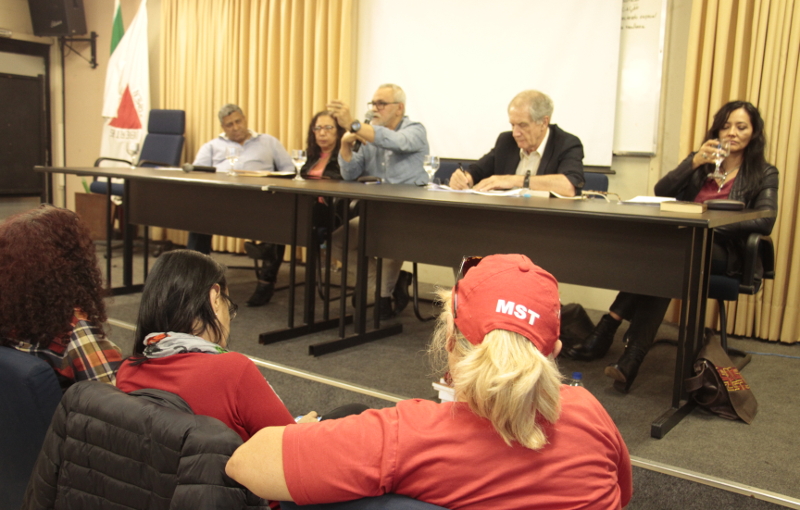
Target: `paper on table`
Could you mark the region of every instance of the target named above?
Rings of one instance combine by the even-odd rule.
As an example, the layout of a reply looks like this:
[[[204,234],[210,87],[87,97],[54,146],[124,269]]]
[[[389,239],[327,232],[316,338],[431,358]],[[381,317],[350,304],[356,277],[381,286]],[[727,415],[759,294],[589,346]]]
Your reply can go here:
[[[677,199],[669,197],[643,196],[637,196],[632,199],[620,202],[624,204],[639,205],[658,205],[663,202],[675,201]]]
[[[297,172],[289,171],[278,171],[242,170],[234,169],[233,171],[236,175],[256,177],[285,177],[294,176]]]
[[[500,190],[478,191],[473,189],[457,190],[446,185],[430,183],[425,188],[432,191],[440,191],[456,193],[462,193],[475,194],[487,196],[535,196],[548,197],[550,193],[545,191],[530,190],[522,188],[518,188],[507,190]]]

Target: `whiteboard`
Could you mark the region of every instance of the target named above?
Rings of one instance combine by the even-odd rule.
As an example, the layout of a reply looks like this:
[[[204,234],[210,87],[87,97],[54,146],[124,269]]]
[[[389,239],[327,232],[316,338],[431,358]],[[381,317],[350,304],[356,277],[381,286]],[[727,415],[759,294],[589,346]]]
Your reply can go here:
[[[526,89],[538,89],[551,96],[555,104],[552,122],[581,139],[585,150],[584,164],[606,166],[611,164],[620,51],[620,15],[623,0],[496,0],[360,0],[357,35],[356,104],[351,107],[353,114],[362,118],[376,88],[382,83],[395,83],[403,87],[407,95],[407,115],[426,126],[432,153],[442,157],[477,159],[493,147],[499,133],[509,130],[507,105],[517,93]]]
[[[667,0],[623,0],[621,23],[620,55],[616,118],[613,149],[615,154],[624,155],[656,155],[665,33],[666,27],[666,12]]]

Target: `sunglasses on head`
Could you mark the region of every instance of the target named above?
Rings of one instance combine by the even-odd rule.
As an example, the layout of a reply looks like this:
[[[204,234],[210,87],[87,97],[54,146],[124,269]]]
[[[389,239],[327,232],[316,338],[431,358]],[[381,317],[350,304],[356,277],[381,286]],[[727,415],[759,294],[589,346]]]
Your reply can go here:
[[[462,260],[456,279],[456,282],[453,294],[453,319],[457,318],[458,296],[458,289],[460,281],[464,278],[469,271],[480,263],[484,257],[480,256],[464,256]]]

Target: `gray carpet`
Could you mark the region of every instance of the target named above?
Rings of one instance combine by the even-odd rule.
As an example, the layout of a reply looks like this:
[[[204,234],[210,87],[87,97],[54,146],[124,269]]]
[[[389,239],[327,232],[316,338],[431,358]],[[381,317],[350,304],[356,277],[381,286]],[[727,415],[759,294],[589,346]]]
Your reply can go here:
[[[587,363],[559,359],[562,374],[582,371],[585,385],[601,402],[617,424],[633,456],[721,478],[800,499],[800,488],[797,483],[800,472],[799,439],[794,428],[800,419],[800,410],[795,403],[800,390],[800,346],[769,343],[746,339],[730,339],[731,347],[774,355],[756,354],[743,373],[759,401],[759,414],[752,424],[722,419],[697,408],[662,440],[650,438],[650,423],[669,408],[676,347],[664,344],[655,346],[648,356],[629,394],[623,395],[613,390],[609,379],[603,375],[603,368],[621,354],[623,326],[605,359]],[[229,269],[228,276],[232,298],[240,305],[239,314],[232,324],[232,348],[256,357],[406,397],[433,399],[437,396],[430,383],[437,378],[424,352],[434,324],[418,322],[410,309],[389,323],[403,323],[403,334],[316,358],[307,355],[308,344],[336,338],[334,330],[264,346],[257,343],[258,333],[285,327],[288,291],[278,292],[268,306],[252,309],[243,305],[254,288],[253,270]],[[262,370],[293,414],[301,414],[311,410],[323,412],[345,402],[362,402],[373,407],[383,407],[392,403],[267,370]],[[637,491],[632,508],[696,508],[681,498],[693,492],[680,487],[682,483],[695,484],[670,478],[675,481],[673,501],[649,499],[647,485],[636,481]],[[108,298],[109,318],[135,323],[140,294]],[[110,325],[109,335],[128,354],[132,346],[132,332]],[[249,266],[252,262],[246,257],[214,254],[216,258],[229,265]],[[729,505],[720,498],[717,507],[762,508],[763,502],[747,501]],[[677,339],[677,327],[664,323],[658,338]],[[297,292],[296,324],[301,324],[301,286]],[[283,264],[280,283],[288,281],[288,264]],[[595,322],[603,312],[589,311]],[[695,491],[725,491],[695,487]],[[637,468],[637,477],[654,476],[645,474]],[[705,501],[716,501],[712,492]],[[303,268],[298,268],[299,279],[303,278]]]

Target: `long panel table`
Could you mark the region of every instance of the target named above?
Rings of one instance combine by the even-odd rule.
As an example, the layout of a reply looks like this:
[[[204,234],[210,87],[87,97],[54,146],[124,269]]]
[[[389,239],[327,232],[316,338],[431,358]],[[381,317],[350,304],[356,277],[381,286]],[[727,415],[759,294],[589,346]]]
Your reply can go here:
[[[36,167],[39,172],[75,174],[79,176],[125,178],[123,204],[125,223],[179,229],[202,233],[248,238],[291,246],[308,246],[313,238],[311,212],[314,198],[306,195],[270,193],[265,190],[265,178],[230,176],[226,174],[193,172],[187,173],[180,170],[163,170],[150,168]],[[286,329],[262,333],[258,339],[264,344],[337,327],[339,319],[315,321],[316,271],[306,271],[303,326],[294,326],[296,256],[293,249],[290,264],[289,306]],[[123,267],[123,287],[114,290],[120,293],[141,291],[142,285],[134,285],[132,281],[132,229],[125,225],[124,232]],[[309,249],[306,254],[308,267],[314,267],[317,250]],[[345,317],[342,322],[351,322],[353,317]]]
[[[702,340],[714,228],[733,223],[773,215],[773,211],[708,211],[702,214],[662,213],[658,207],[610,203],[596,199],[579,201],[533,197],[503,197],[431,191],[420,187],[393,185],[369,185],[324,181],[287,181],[269,185],[270,190],[287,193],[345,197],[363,201],[360,238],[366,241],[361,256],[383,257],[455,267],[464,255],[486,255],[494,253],[524,253],[562,282],[681,299],[680,332],[670,408],[651,425],[651,436],[661,438],[693,408],[683,385]]]
[[[702,214],[665,213],[656,207],[617,204],[595,199],[576,201],[547,198],[500,197],[430,191],[419,187],[396,185],[368,185],[338,181],[232,177],[218,174],[200,174],[146,169],[36,168],[40,171],[127,178],[128,222],[260,239],[283,244],[308,244],[310,203],[319,196],[359,199],[360,221],[356,329],[357,343],[385,336],[386,332],[365,333],[366,257],[382,257],[455,267],[463,256],[521,252],[552,273],[561,282],[682,299],[679,339],[670,409],[652,423],[651,436],[662,437],[693,408],[682,385],[702,341],[712,242],[715,227],[775,214],[770,211],[708,211]],[[314,289],[306,280],[306,322],[313,323]],[[298,237],[298,229],[308,235]]]

